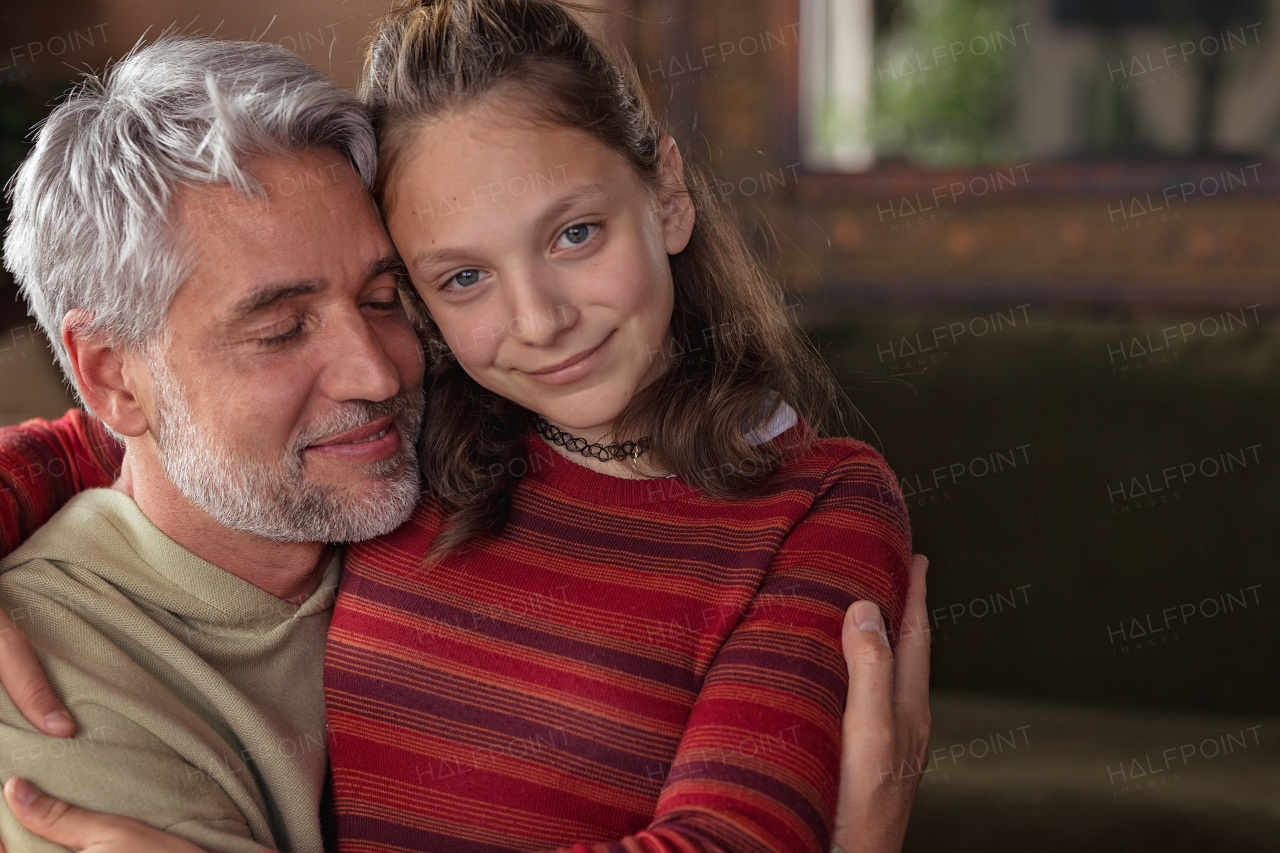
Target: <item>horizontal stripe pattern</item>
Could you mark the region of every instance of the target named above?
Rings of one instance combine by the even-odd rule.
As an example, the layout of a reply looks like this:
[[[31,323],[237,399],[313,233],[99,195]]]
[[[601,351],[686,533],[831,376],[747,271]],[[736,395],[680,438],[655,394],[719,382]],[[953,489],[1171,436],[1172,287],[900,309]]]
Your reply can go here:
[[[76,408],[55,421],[33,419],[0,431],[0,557],[6,556],[53,516],[71,497],[83,490],[110,486],[119,472],[124,449],[106,430],[101,421]]]
[[[424,558],[443,521],[440,505],[428,498],[400,531],[350,548],[327,650],[326,685],[340,848],[345,853],[417,849],[488,853],[553,849],[577,851],[823,851],[827,845],[838,782],[839,730],[847,677],[839,640],[844,610],[857,597],[877,601],[896,625],[901,619],[910,546],[907,516],[893,476],[877,453],[857,441],[824,439],[787,464],[762,495],[747,501],[719,501],[675,481],[620,481],[575,465],[534,442],[503,537],[484,537],[437,563]]]

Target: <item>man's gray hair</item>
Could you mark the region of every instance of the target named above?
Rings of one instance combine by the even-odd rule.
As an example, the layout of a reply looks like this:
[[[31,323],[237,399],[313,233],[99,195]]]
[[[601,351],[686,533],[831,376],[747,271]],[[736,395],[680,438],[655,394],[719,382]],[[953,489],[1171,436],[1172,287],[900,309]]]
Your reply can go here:
[[[244,168],[254,155],[292,156],[323,146],[347,157],[366,185],[372,187],[376,168],[376,141],[366,107],[300,58],[276,44],[173,37],[139,49],[99,77],[90,75],[43,123],[36,144],[8,186],[12,209],[5,244],[5,266],[13,273],[33,313],[50,340],[64,374],[74,386],[74,375],[59,332],[65,314],[82,308],[94,316],[82,330],[127,347],[143,348],[162,328],[169,303],[194,266],[173,209],[177,191],[186,185],[220,184],[260,197],[265,190]]]

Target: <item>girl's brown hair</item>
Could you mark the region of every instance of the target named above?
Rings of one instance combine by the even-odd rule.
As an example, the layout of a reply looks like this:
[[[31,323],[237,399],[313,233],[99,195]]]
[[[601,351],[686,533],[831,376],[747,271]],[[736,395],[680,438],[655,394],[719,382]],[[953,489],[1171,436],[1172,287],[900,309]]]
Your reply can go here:
[[[636,395],[615,422],[616,438],[652,437],[652,463],[711,495],[729,500],[757,494],[783,461],[783,451],[773,443],[752,444],[746,434],[771,420],[783,403],[792,405],[816,434],[844,399],[828,368],[784,308],[783,293],[764,272],[699,170],[686,162],[685,184],[695,210],[695,224],[686,250],[670,258],[675,293],[667,371]],[[583,10],[554,0],[414,0],[395,9],[375,30],[359,92],[372,109],[380,140],[379,197],[386,208],[402,151],[422,124],[490,98],[508,98],[534,120],[583,131],[623,157],[654,192],[659,193],[660,124],[649,107],[630,61],[591,37],[569,12]],[[424,310],[422,326],[429,364],[421,457],[425,483],[451,513],[451,522],[433,549],[438,555],[480,533],[499,533],[509,513],[512,493],[526,460],[523,439],[536,416],[472,381],[452,356]]]

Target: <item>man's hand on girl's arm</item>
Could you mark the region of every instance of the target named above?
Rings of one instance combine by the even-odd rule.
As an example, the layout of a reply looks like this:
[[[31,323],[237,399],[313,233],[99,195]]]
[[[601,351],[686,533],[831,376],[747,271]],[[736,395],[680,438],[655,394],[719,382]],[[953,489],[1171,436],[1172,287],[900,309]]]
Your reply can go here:
[[[832,848],[850,853],[898,853],[902,846],[912,805],[927,759],[931,721],[928,700],[929,663],[931,638],[925,599],[925,575],[929,561],[918,554],[911,561],[908,595],[896,652],[890,649],[879,610],[872,602],[857,602],[847,610],[841,643],[849,672],[849,694],[842,725],[841,782]]]

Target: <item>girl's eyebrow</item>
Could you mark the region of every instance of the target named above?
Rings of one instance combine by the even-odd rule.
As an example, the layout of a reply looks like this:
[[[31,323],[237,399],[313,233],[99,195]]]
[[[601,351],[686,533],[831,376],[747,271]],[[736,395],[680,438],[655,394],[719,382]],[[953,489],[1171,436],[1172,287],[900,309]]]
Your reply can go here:
[[[566,212],[587,197],[607,195],[607,188],[604,183],[594,182],[575,187],[554,200],[540,213],[534,223],[533,230],[540,230],[550,222],[560,217]],[[437,265],[465,262],[472,259],[474,252],[463,249],[451,248],[444,248],[436,250],[424,249],[416,254],[409,265],[413,270],[421,272]]]
[[[567,192],[554,201],[541,213],[536,221],[538,227],[545,226],[549,221],[557,219],[585,197],[606,194],[606,186],[602,183],[594,182],[579,186]]]
[[[438,250],[423,250],[416,254],[410,266],[413,270],[421,272],[437,265],[448,264],[466,261],[474,256],[474,252],[461,249],[451,249],[447,248]]]

